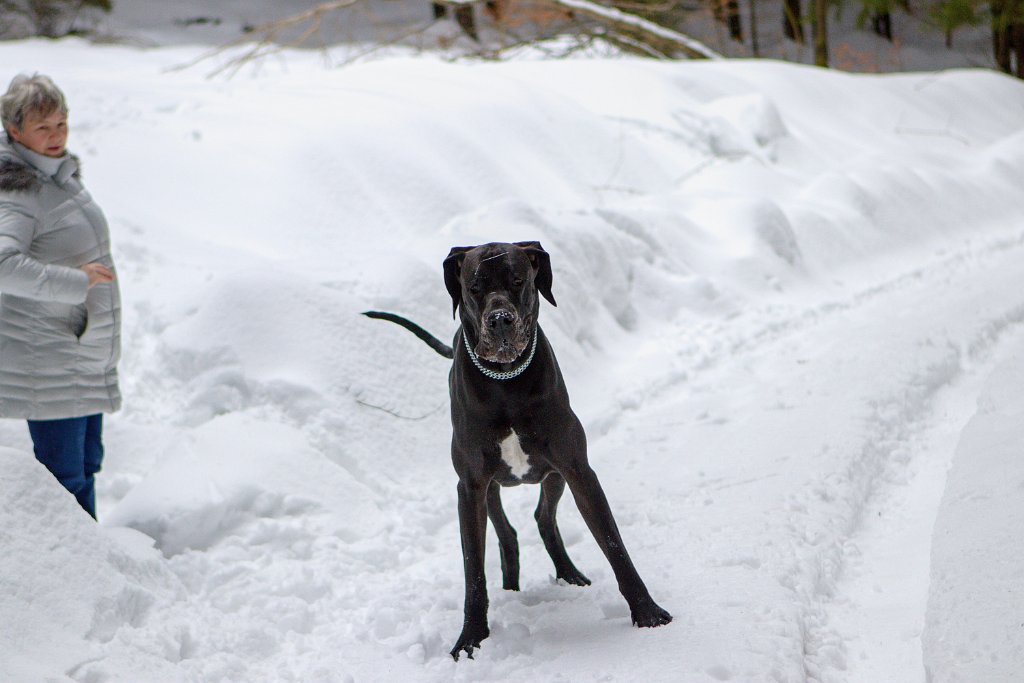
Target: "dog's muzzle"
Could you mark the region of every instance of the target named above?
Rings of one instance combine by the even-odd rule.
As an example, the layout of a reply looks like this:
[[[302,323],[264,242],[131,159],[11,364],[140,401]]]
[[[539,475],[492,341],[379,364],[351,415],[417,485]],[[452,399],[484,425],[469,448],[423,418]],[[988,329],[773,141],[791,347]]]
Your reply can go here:
[[[529,319],[525,320],[508,309],[501,308],[484,313],[479,340],[474,353],[481,358],[490,362],[504,364],[511,363],[521,356],[526,349],[531,339]]]

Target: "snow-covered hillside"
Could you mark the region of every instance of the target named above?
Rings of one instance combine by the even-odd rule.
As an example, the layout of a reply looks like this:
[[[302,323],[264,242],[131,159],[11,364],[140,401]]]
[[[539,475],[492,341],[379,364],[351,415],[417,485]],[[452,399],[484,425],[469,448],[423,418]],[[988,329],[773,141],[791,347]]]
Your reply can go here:
[[[942,594],[928,601],[932,531],[959,436],[993,367],[1024,341],[1024,191],[1024,84],[984,71],[858,77],[772,62],[657,63],[626,59],[462,65],[418,57],[326,70],[317,54],[291,53],[231,80],[206,80],[203,70],[169,71],[199,55],[199,48],[136,49],[68,41],[0,43],[0,83],[22,70],[50,73],[70,96],[73,150],[83,159],[86,184],[110,218],[125,305],[124,410],[107,419],[107,461],[98,481],[100,525],[92,524],[34,460],[24,423],[0,421],[2,578],[0,664],[3,681],[75,681],[79,683],[430,681],[914,682],[955,680],[958,661],[934,643],[956,642],[992,680],[1023,667],[1020,647],[995,660],[958,628],[958,573],[945,569],[969,531],[943,503]],[[556,350],[624,539],[653,596],[677,618],[664,629],[635,630],[608,566],[567,496],[559,521],[569,552],[595,585],[584,589],[557,584],[533,522],[536,487],[505,490],[505,506],[522,545],[522,592],[503,592],[493,534],[488,552],[491,634],[475,660],[456,663],[447,654],[461,626],[462,576],[446,392],[447,363],[402,329],[358,315],[370,307],[405,314],[446,339],[455,329],[439,266],[451,245],[537,239],[551,252],[557,308],[544,305],[540,319]],[[961,449],[954,472],[968,488],[975,481]],[[1019,522],[1014,504],[992,497],[1007,513],[992,524]]]

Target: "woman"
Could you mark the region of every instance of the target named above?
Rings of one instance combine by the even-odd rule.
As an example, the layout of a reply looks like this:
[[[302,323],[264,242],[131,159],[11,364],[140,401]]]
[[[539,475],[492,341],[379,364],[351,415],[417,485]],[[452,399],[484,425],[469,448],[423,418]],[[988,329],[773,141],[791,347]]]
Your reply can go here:
[[[87,512],[95,518],[94,476],[102,463],[102,413],[116,411],[121,405],[116,368],[120,353],[120,302],[105,218],[80,181],[78,160],[66,152],[68,108],[63,94],[47,76],[16,76],[0,102],[0,233],[0,417],[27,419],[36,456],[73,495]]]

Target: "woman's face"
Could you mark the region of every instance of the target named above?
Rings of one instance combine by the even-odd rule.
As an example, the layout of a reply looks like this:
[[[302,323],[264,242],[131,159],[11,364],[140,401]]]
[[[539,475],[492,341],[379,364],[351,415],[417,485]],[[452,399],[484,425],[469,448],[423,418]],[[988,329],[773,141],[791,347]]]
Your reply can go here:
[[[61,157],[64,153],[68,135],[67,115],[56,109],[53,113],[44,116],[37,113],[27,113],[21,129],[13,127],[8,131],[13,140],[21,144],[30,150],[39,154],[50,157]]]

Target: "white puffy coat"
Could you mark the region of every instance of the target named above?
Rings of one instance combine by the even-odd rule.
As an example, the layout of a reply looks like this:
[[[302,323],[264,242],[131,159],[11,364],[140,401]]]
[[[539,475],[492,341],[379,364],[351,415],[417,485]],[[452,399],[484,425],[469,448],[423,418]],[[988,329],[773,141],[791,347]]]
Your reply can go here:
[[[117,281],[88,288],[88,277],[79,267],[96,261],[113,270],[107,221],[79,179],[78,160],[69,155],[55,159],[39,155],[13,142],[0,130],[0,417],[40,420],[76,417],[117,410],[121,403],[116,366],[120,356],[120,298]]]

